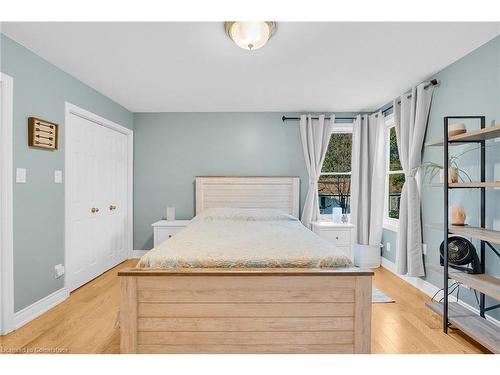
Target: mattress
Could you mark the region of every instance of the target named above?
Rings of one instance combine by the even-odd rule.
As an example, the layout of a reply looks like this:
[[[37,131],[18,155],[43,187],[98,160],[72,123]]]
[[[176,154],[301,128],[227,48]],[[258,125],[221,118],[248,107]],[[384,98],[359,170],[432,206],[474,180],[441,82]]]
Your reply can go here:
[[[137,266],[141,268],[332,268],[352,266],[351,260],[329,242],[321,238],[302,225],[297,219],[278,210],[264,209],[247,209],[213,208],[204,211],[193,219],[184,230],[152,249],[141,258]]]

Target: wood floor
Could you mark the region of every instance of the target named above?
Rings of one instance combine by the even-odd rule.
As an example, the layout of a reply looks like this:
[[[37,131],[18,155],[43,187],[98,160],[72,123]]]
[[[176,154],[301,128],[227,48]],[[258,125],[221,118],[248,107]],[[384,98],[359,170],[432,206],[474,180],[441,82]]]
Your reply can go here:
[[[116,322],[119,302],[119,281],[117,275],[119,269],[136,265],[136,260],[128,260],[94,280],[73,292],[67,300],[21,328],[5,336],[0,336],[0,352],[97,353],[119,353],[119,331],[114,327]],[[452,330],[448,336],[441,331],[441,323],[440,318],[425,307],[425,302],[429,300],[427,296],[383,268],[375,271],[374,285],[386,294],[395,299],[396,303],[373,305],[372,335],[372,353],[486,353],[489,352],[457,331]]]

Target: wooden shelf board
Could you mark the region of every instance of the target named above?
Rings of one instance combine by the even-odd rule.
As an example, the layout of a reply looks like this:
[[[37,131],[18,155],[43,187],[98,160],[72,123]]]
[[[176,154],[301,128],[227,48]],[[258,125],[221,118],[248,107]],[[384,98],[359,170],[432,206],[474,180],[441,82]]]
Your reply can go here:
[[[468,132],[454,136],[448,138],[449,143],[474,142],[491,139],[495,138],[500,137],[500,125],[494,125],[486,128]],[[426,143],[425,146],[438,146],[443,145],[444,139],[438,140]]]
[[[451,234],[457,234],[463,236],[490,242],[493,243],[500,244],[500,231],[492,230],[468,225],[462,226],[450,225],[448,232]],[[443,224],[426,224],[426,227],[442,231],[443,229]]]
[[[451,270],[450,268],[448,273],[450,278],[463,284],[467,285],[472,288],[481,292],[497,300],[500,300],[500,279],[488,274],[471,274],[456,270]]]
[[[494,353],[500,353],[500,327],[499,327],[469,310],[457,303],[449,303],[449,311],[448,316],[449,322],[479,343]],[[430,302],[425,305],[430,309],[441,316],[443,315],[443,304],[438,302]]]
[[[460,183],[451,183],[449,184],[449,188],[500,188],[500,181],[495,181],[497,182],[482,182]],[[443,183],[432,183],[427,185],[427,186],[432,187],[443,187]]]
[[[471,274],[450,268],[449,267],[448,274],[449,278],[468,286],[478,291],[495,299],[500,301],[500,278],[487,274]],[[443,267],[438,265],[430,264],[426,264],[426,269],[433,271],[439,272],[441,275],[443,272]]]

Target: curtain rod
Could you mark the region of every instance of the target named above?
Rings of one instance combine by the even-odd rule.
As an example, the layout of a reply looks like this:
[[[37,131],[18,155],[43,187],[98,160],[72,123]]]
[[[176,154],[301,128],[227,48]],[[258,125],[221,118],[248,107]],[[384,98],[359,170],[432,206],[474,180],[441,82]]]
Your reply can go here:
[[[282,120],[283,122],[288,121],[296,121],[300,120],[300,117],[292,117],[282,116]],[[336,120],[354,120],[357,118],[355,117],[335,117]],[[330,120],[332,118],[328,117],[323,118],[326,120]],[[312,119],[319,119],[319,117],[312,117]]]
[[[428,84],[424,86],[424,90],[431,86],[435,86],[439,84],[439,81],[436,79],[431,79]],[[300,120],[300,117],[292,117],[282,116],[282,120],[283,122],[288,121],[296,121]],[[355,117],[335,117],[336,120],[354,120],[357,118]],[[385,116],[385,113],[393,109],[393,105],[391,104],[390,106],[385,109],[381,111],[383,116]],[[329,120],[332,118],[328,117],[325,117],[325,120]],[[409,99],[412,95],[410,94],[406,97]],[[319,119],[319,117],[312,117],[312,119]],[[398,100],[398,104],[402,103]],[[376,117],[378,116],[377,114]]]
[[[439,82],[437,79],[433,79],[429,81],[429,83],[424,86],[424,89],[426,89],[432,86],[436,86],[440,83]],[[391,109],[393,109],[393,105],[392,104],[381,112],[383,113],[383,114]],[[407,99],[411,98],[412,96],[411,92],[407,97]],[[399,99],[398,104],[402,103],[401,102]]]

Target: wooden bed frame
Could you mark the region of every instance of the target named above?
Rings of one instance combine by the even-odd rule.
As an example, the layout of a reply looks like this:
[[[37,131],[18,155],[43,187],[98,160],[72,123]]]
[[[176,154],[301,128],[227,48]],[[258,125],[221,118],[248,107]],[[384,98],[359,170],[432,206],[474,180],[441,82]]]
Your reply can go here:
[[[372,271],[357,268],[339,269],[188,269],[143,269],[133,268],[118,272],[121,279],[121,353],[370,353],[371,329],[371,289]],[[278,208],[298,216],[298,178],[290,177],[196,177],[197,214],[206,207],[263,207]]]

